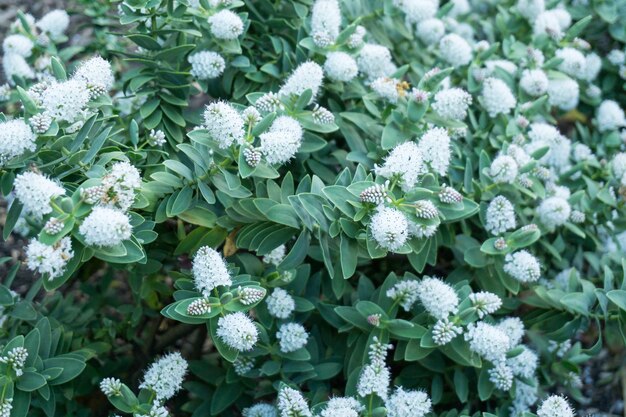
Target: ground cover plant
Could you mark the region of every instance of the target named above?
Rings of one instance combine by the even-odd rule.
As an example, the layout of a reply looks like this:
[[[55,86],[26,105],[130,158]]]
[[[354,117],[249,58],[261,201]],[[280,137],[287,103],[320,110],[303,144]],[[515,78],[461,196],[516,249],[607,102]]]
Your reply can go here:
[[[0,417],[18,416],[469,417],[571,417],[580,409],[620,414],[626,322],[626,128],[624,82],[626,78],[626,9],[621,1],[445,0],[84,0],[33,17],[25,6],[2,31],[4,83],[0,88],[0,191],[3,203],[0,309]],[[612,372],[596,373],[594,360],[613,364]],[[601,403],[590,386],[605,392]]]

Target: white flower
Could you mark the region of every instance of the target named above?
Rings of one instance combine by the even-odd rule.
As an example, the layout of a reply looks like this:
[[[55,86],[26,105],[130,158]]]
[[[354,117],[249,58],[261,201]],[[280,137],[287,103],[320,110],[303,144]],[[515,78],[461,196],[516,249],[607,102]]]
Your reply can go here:
[[[285,353],[293,352],[303,348],[306,344],[309,336],[305,329],[301,324],[295,323],[287,323],[280,326],[276,336],[279,342],[280,350]]]
[[[334,397],[329,400],[324,410],[320,413],[320,417],[359,417],[360,413],[364,410],[364,406],[360,404],[357,400],[351,397]]]
[[[417,290],[417,296],[427,312],[436,319],[445,319],[452,313],[457,313],[459,302],[458,296],[453,288],[438,278],[426,277],[419,282]]]
[[[482,97],[482,104],[492,118],[500,114],[509,114],[511,110],[515,108],[517,102],[515,97],[506,83],[500,79],[494,78],[488,78],[483,82]]]
[[[86,61],[82,62],[76,71],[73,77],[75,79],[86,83],[88,87],[96,87],[101,88],[107,91],[111,90],[115,81],[111,65],[108,61],[98,56],[96,56]]]
[[[451,33],[442,38],[439,43],[439,50],[442,59],[454,67],[466,66],[465,65],[469,64],[472,59],[472,48],[465,39],[457,34]]]
[[[470,4],[468,0],[451,0],[451,3],[453,3],[453,7],[452,8],[448,13],[449,16],[455,18],[459,16],[464,15],[468,13],[472,10]]]
[[[216,334],[229,347],[238,351],[247,351],[252,350],[258,339],[258,331],[253,321],[247,315],[242,312],[235,312],[219,318]]]
[[[435,18],[429,18],[418,23],[416,27],[416,34],[419,39],[427,45],[432,45],[438,43],[445,33],[445,26],[443,22],[439,19]]]
[[[10,417],[13,408],[12,404],[13,400],[13,398],[6,398],[1,402],[0,403],[0,417]]]
[[[31,128],[31,127],[26,124],[23,119],[15,119],[0,123],[0,166],[7,161],[16,157],[20,156],[27,151],[33,151],[37,148],[35,142],[36,137]]]
[[[70,20],[69,16],[65,10],[61,10],[57,9],[50,12],[43,16],[36,24],[41,30],[49,35],[52,39],[56,39],[63,35],[66,30],[69,26]]]
[[[312,96],[308,104],[312,103],[318,94],[323,82],[323,70],[321,66],[311,61],[308,61],[301,64],[294,70],[280,90],[278,94],[285,97],[294,96],[299,96],[308,89],[312,90]]]
[[[611,63],[614,65],[618,66],[624,64],[626,60],[626,55],[623,50],[613,49],[608,53],[606,57],[609,61]]]
[[[378,395],[381,399],[386,400],[388,395],[388,391],[390,382],[390,372],[385,363],[387,352],[391,345],[382,344],[377,337],[374,337],[368,353],[371,362],[362,368],[357,384],[357,392],[362,398],[372,394]]]
[[[532,123],[528,133],[528,138],[532,141],[525,147],[528,154],[547,146],[551,149],[540,159],[541,162],[560,169],[568,164],[571,147],[571,141],[565,137],[553,126],[543,123]]]
[[[454,339],[458,335],[462,334],[463,330],[461,326],[457,326],[454,322],[452,322],[447,318],[439,319],[435,324],[432,329],[432,333],[433,341],[438,345],[442,346],[448,343]]]
[[[259,403],[252,406],[253,407],[245,408],[242,412],[242,417],[278,417],[278,412],[277,408],[270,404]]]
[[[268,264],[272,264],[277,266],[281,263],[285,256],[286,252],[286,248],[284,244],[277,247],[264,256],[263,257],[263,262]]]
[[[319,125],[330,124],[334,123],[335,119],[333,113],[329,110],[316,104],[311,114],[314,122]]]
[[[568,220],[571,213],[571,207],[567,200],[557,196],[544,199],[537,209],[537,214],[544,225],[550,229],[554,229],[555,227],[563,225]]]
[[[510,201],[503,196],[496,196],[490,203],[487,209],[486,216],[487,223],[485,227],[491,234],[498,235],[508,230],[514,229],[516,225],[515,213],[514,208]]]
[[[190,70],[191,75],[200,80],[206,80],[219,77],[225,71],[225,59],[219,54],[212,51],[200,51],[190,55],[187,59],[193,68]]]
[[[396,175],[402,180],[401,184],[403,191],[409,191],[414,187],[418,180],[419,175],[423,172],[423,156],[418,146],[413,142],[405,142],[394,147],[387,157],[383,165],[374,167],[376,174],[390,179]]]
[[[520,344],[525,332],[524,323],[517,317],[507,317],[498,323],[496,326],[501,330],[509,337],[510,343],[509,348],[511,349],[515,347]]]
[[[324,66],[324,70],[328,78],[334,81],[348,82],[358,75],[359,70],[356,62],[352,56],[344,52],[338,51],[334,51],[329,53],[328,52]]]
[[[469,297],[480,319],[489,314],[495,313],[502,305],[502,301],[499,296],[490,292],[482,291],[481,292],[475,293],[470,294]]]
[[[303,130],[298,121],[288,116],[281,116],[275,119],[268,131],[260,135],[261,143],[260,149],[268,163],[273,164],[281,164],[285,163],[294,157],[301,145],[303,134]]]
[[[624,112],[618,103],[612,100],[604,100],[597,109],[596,121],[600,132],[615,130],[620,128],[626,126],[626,120]]]
[[[361,49],[357,58],[357,63],[359,71],[367,77],[370,81],[383,76],[389,76],[398,69],[393,62],[390,50],[383,46],[375,44],[367,43]]]
[[[313,416],[306,401],[300,392],[288,387],[284,387],[278,392],[277,407],[280,412],[280,417],[313,417]]]
[[[519,355],[507,359],[506,364],[510,368],[514,375],[523,378],[529,379],[533,377],[538,366],[539,360],[537,354],[526,346],[522,346],[523,350]]]
[[[423,135],[418,144],[418,148],[421,153],[423,161],[429,166],[431,170],[442,176],[446,176],[448,171],[451,155],[450,142],[450,138],[445,128],[434,127],[430,129]]]
[[[523,16],[531,22],[533,22],[537,17],[540,14],[545,10],[545,0],[518,0],[517,4],[517,8],[521,15]]]
[[[117,162],[112,167],[109,173],[102,178],[102,187],[104,187],[104,197],[102,202],[112,207],[116,206],[127,212],[135,200],[135,193],[141,186],[141,177],[140,173],[134,166],[127,162]]]
[[[538,15],[533,20],[533,32],[535,36],[544,35],[544,34],[558,40],[562,38],[563,34],[561,28],[560,22],[556,15],[548,11],[544,11]]]
[[[574,109],[578,105],[579,97],[579,86],[577,82],[569,78],[562,79],[553,79],[549,80],[548,93],[548,101],[550,105],[555,106],[566,111]]]
[[[116,378],[104,378],[100,384],[100,389],[104,395],[109,396],[117,396],[121,395],[122,384],[120,380]]]
[[[45,215],[52,212],[50,204],[50,200],[54,198],[65,194],[65,190],[56,182],[41,174],[30,172],[24,172],[16,177],[14,184],[14,190],[16,198],[23,204],[23,208],[25,212],[31,214],[34,218],[40,219]]]
[[[266,299],[267,307],[270,314],[275,317],[280,319],[284,319],[288,318],[295,309],[295,300],[288,292],[281,288],[276,288]]]
[[[240,144],[244,143],[245,137],[244,120],[236,109],[228,103],[223,101],[217,101],[208,105],[204,113],[204,124],[210,135],[217,143],[220,148],[225,149],[232,145],[233,143]]]
[[[76,121],[83,115],[83,111],[86,107],[90,99],[90,93],[83,81],[72,79],[71,80],[59,83],[54,83],[44,90],[41,95],[41,102],[46,114],[57,120],[72,123]]]
[[[366,34],[366,30],[363,26],[359,25],[358,25],[355,30],[353,34],[348,38],[347,45],[349,48],[353,49],[361,47],[363,44],[363,39]]]
[[[585,56],[575,48],[568,47],[557,50],[554,56],[563,60],[559,65],[559,70],[575,78],[585,78],[586,62]]]
[[[192,271],[196,288],[206,297],[210,296],[213,289],[219,286],[230,286],[232,282],[226,263],[222,256],[216,251],[208,246],[203,246],[197,252],[193,260]]]
[[[18,377],[23,375],[23,369],[29,354],[27,348],[21,347],[15,347],[8,351],[6,356],[0,357],[0,363],[6,364],[13,369],[15,373]]]
[[[243,32],[244,26],[240,17],[230,10],[224,9],[209,17],[208,20],[211,32],[217,39],[226,40],[233,40],[240,36]]]
[[[465,338],[469,343],[470,350],[476,353],[485,359],[493,363],[497,363],[503,361],[509,348],[509,338],[505,333],[496,327],[481,321],[482,322],[472,323],[467,326],[467,331],[465,334]]]
[[[10,85],[14,85],[13,77],[15,76],[20,77],[26,79],[31,79],[35,78],[35,74],[33,70],[23,57],[17,54],[7,54],[2,57],[2,62],[5,76]]]
[[[514,158],[510,156],[506,155],[500,155],[493,161],[490,167],[490,174],[494,182],[499,183],[513,183],[517,177],[518,171],[518,166]]]
[[[611,162],[611,167],[614,174],[616,178],[622,178],[626,172],[626,153],[622,152],[616,154]]]
[[[400,211],[394,208],[380,206],[372,217],[370,223],[370,229],[372,236],[381,247],[393,252],[401,248],[406,242],[408,235],[408,223],[405,215]]]
[[[496,389],[507,391],[512,387],[513,379],[513,373],[504,361],[496,363],[494,367],[488,370],[489,378],[491,382],[495,385]]]
[[[316,0],[312,8],[311,25],[311,33],[314,43],[320,47],[327,47],[333,44],[338,36],[340,31],[341,21],[341,12],[337,0]]]
[[[409,236],[413,236],[419,238],[429,238],[435,235],[438,229],[439,224],[429,225],[420,224],[410,221],[408,225],[409,231]]]
[[[84,238],[86,244],[91,246],[110,247],[115,246],[130,238],[132,233],[132,227],[130,223],[130,218],[122,211],[107,207],[96,206],[79,227],[79,232]]]
[[[585,66],[584,75],[583,79],[589,82],[594,81],[597,77],[602,67],[602,60],[598,55],[594,53],[589,53],[585,58]]]
[[[142,382],[139,387],[145,389],[149,389],[155,392],[156,399],[160,401],[167,400],[171,398],[182,388],[182,384],[187,371],[188,366],[187,361],[183,358],[179,352],[173,352],[162,357],[152,364],[146,372]]]
[[[70,237],[65,237],[52,246],[42,243],[38,240],[32,240],[26,248],[25,253],[27,260],[27,265],[30,270],[39,272],[41,274],[46,274],[49,280],[62,276],[65,271],[68,262],[74,255],[71,245],[71,241]]]
[[[538,280],[541,275],[540,264],[536,257],[535,257],[526,250],[521,250],[511,254],[507,254],[505,258],[504,271],[517,280],[523,283],[534,282]]]
[[[161,130],[157,130],[151,129],[151,130],[148,136],[148,143],[152,145],[153,146],[163,146],[166,142],[166,138],[165,133]]]
[[[3,50],[6,55],[12,54],[16,54],[26,58],[30,57],[32,54],[32,50],[34,46],[33,42],[27,37],[23,35],[18,34],[14,34],[6,37],[3,42]]]
[[[557,395],[552,395],[542,402],[540,406],[537,411],[537,417],[574,417],[574,412],[569,404],[565,398]]]
[[[391,103],[396,104],[400,96],[400,91],[404,91],[399,89],[400,80],[393,78],[384,77],[380,77],[371,82],[371,88],[382,98]]]
[[[560,30],[564,31],[569,28],[572,22],[572,18],[568,11],[563,8],[557,7],[546,12],[554,17],[555,17],[559,24]]]
[[[408,24],[417,23],[432,18],[436,15],[439,7],[439,0],[394,0],[395,5],[403,11],[406,15],[406,20]]]
[[[546,93],[548,89],[549,81],[544,71],[540,69],[528,69],[523,71],[520,81],[520,86],[525,92],[531,96],[535,97],[540,96]]]
[[[462,120],[467,116],[467,112],[472,102],[472,96],[461,88],[451,88],[442,90],[435,94],[432,107],[441,117],[456,120]]]
[[[410,311],[418,298],[418,291],[419,283],[417,280],[406,280],[398,281],[395,285],[386,292],[387,297],[388,297],[399,303],[400,306],[406,311]]]
[[[431,400],[425,392],[414,390],[405,391],[402,387],[398,387],[385,403],[388,417],[423,417],[431,411]]]

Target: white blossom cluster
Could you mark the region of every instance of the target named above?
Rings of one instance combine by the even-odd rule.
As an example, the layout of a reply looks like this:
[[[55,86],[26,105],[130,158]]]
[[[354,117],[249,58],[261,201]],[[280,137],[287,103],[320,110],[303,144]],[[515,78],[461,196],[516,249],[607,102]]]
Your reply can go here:
[[[207,246],[202,246],[197,252],[193,260],[192,271],[196,288],[207,298],[211,295],[212,290],[220,286],[229,286],[232,284],[231,277],[224,259],[217,251]]]
[[[406,142],[395,146],[387,156],[383,164],[375,167],[375,173],[389,179],[396,177],[401,179],[401,185],[404,191],[408,191],[414,187],[417,182],[420,175],[424,172],[423,163],[424,158],[417,144],[413,142]]]
[[[393,252],[401,248],[406,242],[409,234],[408,227],[408,222],[405,215],[399,210],[395,208],[380,206],[372,217],[370,223],[370,231],[372,236],[381,247]]]
[[[130,239],[132,232],[132,227],[129,216],[120,210],[112,208],[100,206],[96,206],[92,210],[90,214],[85,218],[79,228],[79,232],[84,238],[85,243],[90,246],[107,247],[112,247],[120,244],[124,241]]]
[[[269,313],[274,317],[281,319],[285,319],[289,317],[295,309],[295,300],[288,292],[281,288],[277,288],[266,298],[267,308]]]
[[[65,237],[53,245],[48,245],[43,243],[36,239],[31,241],[25,250],[26,262],[29,269],[45,275],[49,280],[62,276],[66,269],[67,263],[73,258],[74,254],[71,243],[70,237]]]
[[[218,321],[218,327],[216,331],[217,336],[228,346],[233,349],[239,351],[248,351],[252,349],[258,340],[258,331],[253,321],[247,315],[242,312],[236,312],[220,317]]]
[[[279,116],[273,122],[268,131],[260,135],[261,143],[260,149],[267,162],[271,164],[284,164],[294,157],[300,148],[303,136],[303,130],[298,121],[288,116]]]
[[[40,220],[43,216],[52,212],[51,200],[65,194],[65,190],[57,182],[50,179],[45,175],[30,171],[27,171],[17,176],[14,182],[14,190],[16,198],[23,204],[24,211]]]
[[[304,326],[298,323],[285,323],[280,326],[276,336],[279,342],[280,350],[285,353],[293,352],[303,348],[306,344],[309,336]]]
[[[504,271],[515,279],[523,283],[528,283],[538,281],[541,275],[541,267],[537,258],[524,249],[511,254],[507,254],[505,258]]]
[[[213,140],[215,140],[220,148],[226,148],[232,145],[233,143],[240,144],[244,143],[245,139],[244,120],[237,110],[225,101],[218,101],[208,105],[204,113],[204,124]]]
[[[224,58],[219,53],[211,51],[199,51],[189,56],[187,60],[191,64],[192,68],[190,72],[194,77],[200,80],[205,80],[217,78],[224,72],[226,65]]]
[[[383,400],[387,400],[390,381],[390,373],[389,369],[386,365],[386,361],[387,351],[393,346],[384,344],[374,337],[368,353],[369,357],[369,362],[361,371],[357,384],[357,393],[362,397],[375,394]]]
[[[23,119],[15,119],[0,123],[0,167],[12,159],[20,156],[29,151],[34,151],[36,148],[36,136],[33,132],[30,126],[25,123]]]
[[[182,388],[182,384],[188,368],[187,361],[183,358],[179,352],[173,352],[160,358],[150,366],[144,375],[140,388],[152,390],[155,394],[157,400],[162,401],[170,399]]]

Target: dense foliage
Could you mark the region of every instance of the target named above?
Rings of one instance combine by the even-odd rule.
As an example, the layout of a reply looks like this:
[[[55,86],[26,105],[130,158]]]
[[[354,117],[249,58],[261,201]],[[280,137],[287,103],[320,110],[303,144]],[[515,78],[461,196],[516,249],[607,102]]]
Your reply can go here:
[[[71,16],[61,9],[34,18],[25,9],[5,32],[2,63],[7,84],[0,86],[0,190],[7,204],[3,239],[28,238],[19,262],[2,257],[8,271],[1,284],[0,416],[218,416],[275,417],[574,416],[572,401],[585,404],[580,367],[607,345],[622,347],[626,339],[626,118],[624,114],[626,67],[626,5],[621,1],[346,0],[85,0]],[[76,17],[91,30],[89,41],[76,44],[71,38]]]

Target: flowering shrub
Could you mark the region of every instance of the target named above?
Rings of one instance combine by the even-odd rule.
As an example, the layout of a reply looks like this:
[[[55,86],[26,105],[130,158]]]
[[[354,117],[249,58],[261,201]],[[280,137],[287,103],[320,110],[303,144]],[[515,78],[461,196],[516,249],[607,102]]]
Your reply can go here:
[[[7,267],[1,290],[0,416],[131,415],[136,416],[352,417],[497,416],[573,417],[574,401],[584,404],[580,368],[608,343],[618,347],[626,341],[626,221],[626,119],[623,108],[626,71],[624,8],[617,2],[584,1],[374,0],[347,1],[127,0],[114,3],[85,1],[80,10],[93,28],[93,43],[73,45],[70,15],[58,9],[38,18],[20,12],[3,40],[5,84],[0,89],[0,189],[8,207],[3,229],[3,239],[27,238],[20,261],[0,259]]]

